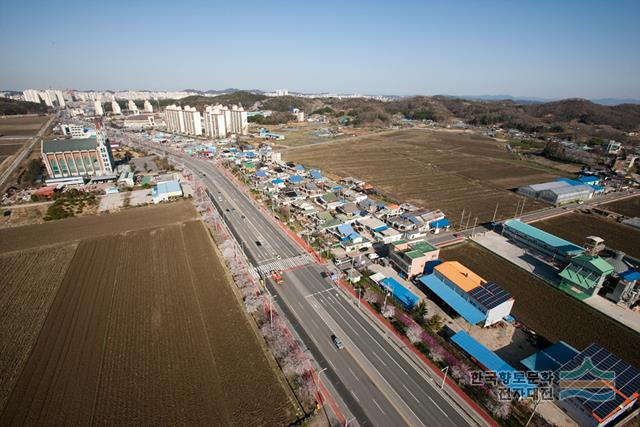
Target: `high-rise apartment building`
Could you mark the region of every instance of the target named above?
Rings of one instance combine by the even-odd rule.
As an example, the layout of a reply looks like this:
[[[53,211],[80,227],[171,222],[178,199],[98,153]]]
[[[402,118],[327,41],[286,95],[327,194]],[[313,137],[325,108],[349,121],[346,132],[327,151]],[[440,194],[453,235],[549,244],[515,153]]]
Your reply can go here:
[[[100,116],[104,115],[104,111],[101,102],[96,100],[94,103],[95,114],[96,116]]]
[[[135,115],[137,115],[139,112],[138,108],[134,101],[132,100],[128,100],[128,108],[129,112]]]
[[[153,113],[153,108],[151,103],[147,100],[145,100],[144,103],[144,112],[147,113]]]
[[[121,115],[122,113],[121,108],[117,101],[115,101],[115,100],[111,102],[112,110],[113,114]]]
[[[221,110],[221,106],[217,105],[218,106],[207,106],[203,114],[204,130],[205,135],[211,138],[224,138],[227,134],[225,118],[225,113]]]

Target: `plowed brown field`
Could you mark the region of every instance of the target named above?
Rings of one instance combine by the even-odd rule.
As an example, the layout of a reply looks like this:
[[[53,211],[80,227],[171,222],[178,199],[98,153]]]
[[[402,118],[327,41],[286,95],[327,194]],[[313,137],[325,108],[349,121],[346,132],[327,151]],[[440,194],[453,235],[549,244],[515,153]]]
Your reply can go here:
[[[543,221],[539,221],[532,224],[536,227],[580,245],[584,244],[588,236],[599,236],[605,240],[605,245],[614,249],[620,250],[632,256],[640,258],[640,230],[636,228],[607,219],[601,216],[576,212],[567,214],[548,219]]]
[[[0,408],[3,408],[10,393],[22,371],[40,331],[69,264],[75,253],[76,245],[72,244],[49,250],[37,250],[0,254]]]
[[[478,216],[479,223],[491,220],[497,207],[497,219],[515,216],[517,205],[522,203],[522,198],[509,190],[523,185],[551,180],[558,177],[538,166],[518,160],[505,148],[505,144],[491,139],[459,132],[418,130],[405,130],[383,135],[374,135],[356,140],[311,145],[284,151],[283,155],[286,159],[316,167],[341,177],[354,176],[370,181],[378,190],[402,202],[410,202],[422,207],[442,209],[454,223],[460,221],[463,209],[466,217],[470,214],[470,226]],[[546,206],[528,198],[525,203],[525,211],[539,209]]]
[[[48,311],[42,328],[16,381],[6,387],[10,392],[0,416],[0,424],[33,425],[284,425],[296,420],[294,405],[252,325],[243,311],[212,245],[212,241],[202,221],[173,222],[169,224],[81,240]],[[0,324],[0,331],[7,329],[17,316],[8,315],[8,322]],[[125,212],[145,216],[143,208]],[[30,302],[16,311],[30,311]]]

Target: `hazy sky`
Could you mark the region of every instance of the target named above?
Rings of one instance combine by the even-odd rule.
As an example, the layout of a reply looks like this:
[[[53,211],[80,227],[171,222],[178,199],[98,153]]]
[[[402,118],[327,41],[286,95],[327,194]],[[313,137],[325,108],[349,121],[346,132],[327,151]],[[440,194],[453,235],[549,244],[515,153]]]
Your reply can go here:
[[[57,1],[1,0],[0,5],[0,89],[48,88],[105,89],[221,89],[230,87],[271,90],[284,87],[292,91],[400,94],[504,94],[545,97],[640,97],[640,1],[539,0],[475,1],[303,1],[242,0],[210,1]]]

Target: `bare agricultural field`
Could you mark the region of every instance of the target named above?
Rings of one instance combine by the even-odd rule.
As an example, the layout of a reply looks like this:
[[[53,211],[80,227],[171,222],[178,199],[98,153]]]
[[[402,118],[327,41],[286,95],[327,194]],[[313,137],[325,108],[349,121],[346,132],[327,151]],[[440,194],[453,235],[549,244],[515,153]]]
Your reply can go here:
[[[244,312],[202,221],[186,220],[145,227],[123,233],[117,232],[88,237],[79,242],[53,300],[25,364],[11,388],[0,416],[0,424],[132,425],[287,425],[296,420],[295,406],[253,326]],[[22,314],[31,312],[31,302],[22,305],[0,325],[0,331],[10,330]],[[143,208],[130,211],[143,218],[149,215]],[[31,291],[24,281],[17,293]],[[114,214],[93,226],[107,225]],[[172,204],[160,208],[171,209]]]
[[[601,205],[602,208],[630,217],[640,217],[640,196],[633,197],[614,202]]]
[[[21,250],[34,247],[57,244],[68,241],[76,241],[146,228],[187,221],[196,217],[196,211],[188,201],[180,201],[175,203],[137,208],[116,213],[64,219],[33,226],[13,227],[0,230],[0,253],[12,250]]]
[[[0,408],[4,407],[10,392],[15,384],[31,352],[57,291],[76,249],[76,244],[61,245],[52,250],[36,249],[0,255]]]
[[[0,117],[0,135],[7,136],[23,136],[27,137],[35,135],[43,124],[48,120],[49,116],[27,116],[15,117],[8,116],[4,117]]]
[[[637,350],[640,346],[640,336],[635,332],[604,316],[587,305],[552,287],[541,280],[472,242],[444,248],[441,252],[441,258],[448,260],[457,260],[487,280],[493,281],[512,293],[515,299],[513,313],[516,318],[552,342],[563,340],[580,350],[593,342],[597,342],[636,366],[640,363],[640,354]]]
[[[614,249],[620,250],[634,257],[640,257],[640,230],[630,226],[613,221],[597,215],[589,214],[577,212],[567,214],[534,223],[533,225],[550,233],[555,234],[565,239],[580,245],[584,244],[587,236],[595,235],[604,239],[607,246]]]
[[[476,216],[479,223],[491,220],[497,207],[497,219],[513,217],[524,199],[510,190],[526,184],[541,182],[558,178],[549,168],[516,159],[506,148],[504,143],[469,133],[420,129],[412,129],[344,141],[338,141],[290,149],[283,152],[285,159],[319,168],[336,176],[355,176],[369,181],[381,192],[397,200],[431,208],[441,208],[455,224],[460,221],[463,211],[472,224]],[[524,211],[536,210],[547,206],[527,198]]]

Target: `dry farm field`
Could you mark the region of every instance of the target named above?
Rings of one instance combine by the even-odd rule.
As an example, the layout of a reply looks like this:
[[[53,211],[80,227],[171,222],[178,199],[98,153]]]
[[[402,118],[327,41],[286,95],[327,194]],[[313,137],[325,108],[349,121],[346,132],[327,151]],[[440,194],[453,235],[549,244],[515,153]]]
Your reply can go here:
[[[600,207],[629,217],[640,217],[640,196],[633,197],[614,202],[609,203],[601,205]]]
[[[341,177],[354,176],[371,182],[380,192],[401,202],[409,202],[422,207],[442,209],[456,226],[465,211],[464,224],[469,219],[471,226],[477,216],[479,224],[491,220],[497,207],[497,219],[513,217],[523,198],[510,191],[522,185],[547,181],[558,177],[547,168],[517,159],[506,149],[506,144],[487,138],[466,133],[440,130],[415,129],[393,132],[350,140],[342,142],[338,141],[290,149],[283,152],[285,159],[321,169],[330,175]],[[524,211],[540,209],[547,206],[527,198]]]
[[[4,254],[0,256],[0,273],[10,272],[11,294],[11,300],[0,299],[0,337],[16,336],[9,346],[0,346],[0,369],[12,375],[0,376],[0,425],[243,425],[284,425],[296,420],[296,408],[272,359],[265,351],[260,337],[244,311],[205,227],[188,204],[179,204],[142,208],[102,217],[87,217],[58,222],[70,237],[60,235],[44,237],[46,224],[19,228],[40,230],[26,233],[36,245],[19,241],[15,251],[6,244],[3,234],[14,229],[0,231]],[[89,222],[96,232],[90,234],[84,222]]]
[[[598,236],[604,239],[607,247],[622,251],[634,257],[640,258],[640,230],[636,228],[610,220],[598,215],[575,212],[533,223],[535,227],[540,228],[548,232],[559,236],[576,244],[583,245],[587,236]]]
[[[640,336],[635,332],[604,316],[587,305],[560,291],[496,255],[473,243],[466,243],[442,249],[441,258],[447,260],[457,260],[485,279],[496,283],[512,293],[515,299],[512,314],[523,323],[552,342],[563,340],[581,351],[592,342],[599,343],[634,365],[640,365]]]
[[[48,120],[49,116],[22,116],[18,117],[12,116],[4,116],[0,118],[0,140],[4,137],[22,137],[27,138],[36,134],[42,125]]]

